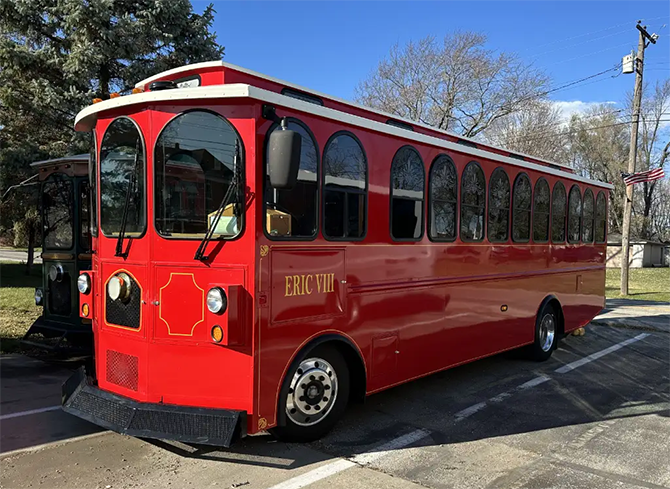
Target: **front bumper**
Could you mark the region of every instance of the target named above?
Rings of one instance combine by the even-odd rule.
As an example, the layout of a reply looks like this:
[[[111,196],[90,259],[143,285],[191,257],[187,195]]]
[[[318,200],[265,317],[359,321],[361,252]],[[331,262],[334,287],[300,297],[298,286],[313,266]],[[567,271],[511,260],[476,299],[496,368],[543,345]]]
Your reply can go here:
[[[164,439],[192,443],[229,447],[233,441],[246,435],[246,412],[232,410],[192,407],[138,402],[128,398],[99,389],[88,378],[83,367],[78,370],[62,385],[62,407],[64,411],[116,432],[137,437]]]

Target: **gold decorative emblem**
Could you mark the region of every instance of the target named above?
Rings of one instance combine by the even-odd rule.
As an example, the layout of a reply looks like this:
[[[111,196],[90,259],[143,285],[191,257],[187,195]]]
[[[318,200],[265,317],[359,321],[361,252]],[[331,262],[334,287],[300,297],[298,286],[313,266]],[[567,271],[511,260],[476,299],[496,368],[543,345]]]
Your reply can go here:
[[[267,428],[267,419],[262,417],[258,419],[258,428],[259,430],[263,430]]]
[[[267,256],[269,252],[269,246],[267,245],[261,245],[260,248],[260,256],[263,257]]]

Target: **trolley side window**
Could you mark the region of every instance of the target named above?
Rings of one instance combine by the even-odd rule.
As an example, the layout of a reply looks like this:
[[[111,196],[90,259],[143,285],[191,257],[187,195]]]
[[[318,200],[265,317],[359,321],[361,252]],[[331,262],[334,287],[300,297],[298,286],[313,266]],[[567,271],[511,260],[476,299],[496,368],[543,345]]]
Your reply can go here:
[[[601,191],[598,194],[596,201],[596,218],[595,239],[596,243],[604,243],[606,239],[607,217],[607,205],[605,193]]]
[[[495,169],[491,176],[489,184],[488,237],[489,242],[507,242],[509,234],[510,191],[510,185],[508,176],[504,169],[500,167]]]
[[[593,243],[594,235],[594,199],[592,189],[588,189],[584,192],[582,222],[582,243]]]
[[[513,191],[513,205],[512,228],[512,239],[516,242],[528,242],[530,238],[531,217],[532,191],[531,183],[528,177],[525,173],[521,173],[515,179]]]
[[[171,120],[161,132],[155,147],[154,195],[156,214],[156,230],[161,236],[180,238],[201,238],[214,223],[217,212],[226,197],[228,202],[216,224],[212,236],[217,238],[238,236],[242,228],[242,217],[241,206],[243,182],[239,178],[242,166],[242,152],[241,143],[232,125],[220,115],[200,110],[193,110],[181,114]]]
[[[439,155],[434,161],[431,167],[429,178],[430,189],[429,194],[429,222],[429,237],[435,241],[452,241],[456,239],[457,229],[458,180],[456,168],[451,158],[445,155]]]
[[[324,153],[323,163],[324,168],[323,209],[324,216],[323,233],[326,238],[335,239],[348,239],[352,240],[361,238],[365,235],[367,216],[366,202],[367,186],[367,161],[361,144],[353,137],[346,133],[340,133],[333,136],[327,144]]]
[[[568,201],[568,232],[567,234],[569,243],[577,243],[580,242],[582,210],[582,202],[581,193],[578,185],[573,185],[570,190]]]
[[[419,153],[412,146],[406,146],[399,149],[393,159],[391,170],[391,209],[390,232],[393,239],[398,240],[419,240],[423,234],[423,209],[425,178],[425,169]]]
[[[288,129],[298,132],[301,136],[301,150],[300,163],[296,185],[291,189],[275,189],[270,185],[267,161],[267,144],[265,159],[265,232],[272,239],[312,239],[316,237],[318,226],[318,182],[319,154],[315,139],[306,125],[294,118],[288,118]],[[266,136],[266,141],[272,132],[280,129],[280,125],[274,124]]]
[[[549,238],[550,201],[550,189],[546,179],[540,177],[535,185],[533,205],[533,241],[538,242],[547,242]]]
[[[485,220],[486,183],[484,173],[478,163],[473,161],[468,164],[463,171],[461,183],[461,204],[460,227],[460,236],[462,241],[470,242],[483,240],[485,231]]]
[[[566,221],[566,194],[564,185],[560,182],[557,182],[554,186],[552,194],[551,225],[552,243],[565,243]]]

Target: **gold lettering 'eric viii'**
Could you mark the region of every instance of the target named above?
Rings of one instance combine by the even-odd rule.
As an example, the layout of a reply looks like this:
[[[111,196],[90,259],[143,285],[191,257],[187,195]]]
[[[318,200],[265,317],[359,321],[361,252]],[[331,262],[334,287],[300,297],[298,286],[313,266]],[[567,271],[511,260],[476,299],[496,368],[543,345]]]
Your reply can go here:
[[[334,292],[335,273],[329,273],[327,274],[289,275],[285,276],[285,297],[308,295],[315,293],[329,293]]]

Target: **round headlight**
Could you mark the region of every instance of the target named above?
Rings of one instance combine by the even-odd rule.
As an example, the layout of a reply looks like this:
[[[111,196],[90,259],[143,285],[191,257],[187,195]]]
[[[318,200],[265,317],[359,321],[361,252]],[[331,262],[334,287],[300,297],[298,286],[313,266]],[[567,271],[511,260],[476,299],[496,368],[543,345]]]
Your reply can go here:
[[[131,278],[125,273],[121,272],[111,278],[108,283],[107,288],[109,297],[113,300],[119,300],[125,301],[130,296],[131,288]]]
[[[43,291],[41,288],[37,288],[36,287],[34,296],[35,300],[35,304],[38,306],[42,305],[43,301]]]
[[[84,294],[88,294],[91,288],[91,282],[90,277],[87,273],[83,273],[79,275],[77,282],[77,286],[80,293]]]
[[[64,268],[60,265],[51,265],[50,269],[49,270],[49,276],[50,280],[56,282],[56,281],[60,282],[62,280],[64,272],[63,269]]]
[[[225,311],[227,304],[227,299],[225,293],[221,288],[215,287],[208,291],[206,300],[209,311],[213,313],[222,313]]]

